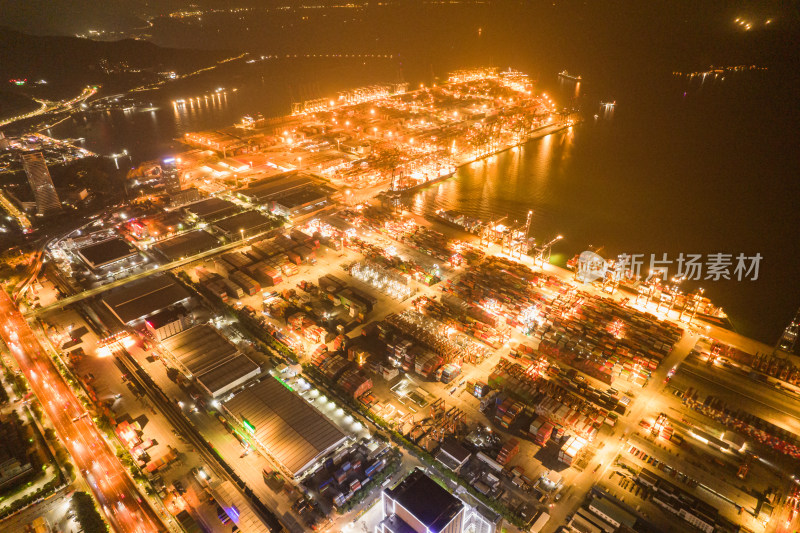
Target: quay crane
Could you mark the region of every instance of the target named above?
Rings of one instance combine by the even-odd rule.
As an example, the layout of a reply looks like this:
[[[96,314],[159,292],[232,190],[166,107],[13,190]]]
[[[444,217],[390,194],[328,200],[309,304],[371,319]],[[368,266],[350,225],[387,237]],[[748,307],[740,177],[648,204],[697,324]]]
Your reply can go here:
[[[486,238],[487,244],[496,241],[498,238],[498,230],[497,228],[500,223],[508,217],[508,215],[506,215],[494,221],[490,221],[490,223],[484,227],[481,236],[481,245],[483,245],[484,238]]]
[[[534,263],[543,268],[544,263],[550,261],[551,253],[552,246],[557,242],[564,238],[562,235],[559,235],[554,238],[541,246],[534,248]]]
[[[683,320],[684,315],[688,315],[688,324],[691,324],[703,300],[704,289],[699,287],[698,291],[687,296],[684,306],[679,315],[678,320]]]

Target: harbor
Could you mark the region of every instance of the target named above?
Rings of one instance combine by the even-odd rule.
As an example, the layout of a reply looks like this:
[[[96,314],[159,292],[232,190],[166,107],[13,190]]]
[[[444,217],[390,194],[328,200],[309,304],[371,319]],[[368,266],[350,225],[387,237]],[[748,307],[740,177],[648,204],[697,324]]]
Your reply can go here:
[[[182,140],[198,152],[195,156],[181,158],[179,169],[196,178],[199,187],[205,177],[233,178],[244,184],[279,172],[303,171],[328,181],[344,194],[371,196],[380,191],[408,196],[422,188],[452,176],[458,167],[490,156],[526,142],[571,127],[578,118],[569,111],[557,108],[549,96],[535,94],[533,84],[525,74],[513,70],[479,69],[452,73],[445,84],[410,89],[407,84],[378,85],[340,92],[336,97],[295,103],[291,115],[269,119],[249,116],[234,127],[216,131],[187,133]],[[174,101],[176,107],[188,105],[181,101]]]
[[[699,10],[669,3],[641,9],[586,3],[479,2],[250,3],[233,6],[149,2],[134,12],[127,5],[10,7],[0,38],[7,50],[0,102],[0,190],[3,306],[0,433],[7,442],[0,477],[0,530],[243,533],[673,533],[797,533],[800,522],[800,294],[795,184],[798,69],[790,46],[800,35],[796,18],[785,5],[715,5]]]

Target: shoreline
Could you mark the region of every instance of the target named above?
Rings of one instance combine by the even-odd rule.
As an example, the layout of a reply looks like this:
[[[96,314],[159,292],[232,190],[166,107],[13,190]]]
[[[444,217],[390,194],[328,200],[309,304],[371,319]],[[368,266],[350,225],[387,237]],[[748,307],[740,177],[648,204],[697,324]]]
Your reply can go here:
[[[414,194],[423,190],[428,186],[445,180],[455,176],[459,169],[478,161],[484,160],[512,149],[526,144],[531,141],[538,140],[551,134],[558,133],[573,126],[581,122],[580,120],[575,122],[561,123],[539,127],[528,137],[515,143],[506,145],[488,153],[479,155],[455,164],[455,170],[452,174],[433,179],[410,188],[399,191],[402,196]],[[543,130],[549,129],[548,132]]]
[[[646,306],[639,304],[628,304],[641,311],[653,314],[687,329],[687,333],[691,333],[690,329],[696,331],[698,335],[714,338],[727,344],[736,346],[752,354],[760,352],[765,353],[771,353],[771,347],[759,340],[720,325],[709,322],[697,315],[690,325],[675,318],[676,310],[671,308],[668,312],[661,311],[661,317],[654,312],[654,305]],[[431,220],[416,212],[407,212],[420,223],[427,225],[449,237],[474,243],[480,240],[479,237],[460,228],[446,224],[440,221]],[[525,255],[520,259],[515,256],[513,260],[555,276],[565,281],[574,281],[574,272],[564,267],[551,263],[545,263],[543,267],[536,266],[532,257]],[[590,283],[581,285],[582,290],[618,301],[627,297],[634,301],[633,294],[621,289],[616,291],[614,295],[604,293]],[[491,244],[486,250],[494,255],[511,258],[508,254],[499,252],[499,245]],[[798,356],[790,355],[790,360],[799,361]]]
[[[540,139],[552,134],[559,133],[583,122],[583,119],[568,123],[561,123],[540,127],[530,136],[525,139],[513,144],[506,145],[494,151],[465,159],[455,164],[455,170],[452,174],[433,179],[411,188],[399,191],[400,195],[405,197],[412,196],[423,191],[428,187],[455,177],[460,169],[473,163],[484,160],[512,149]],[[387,187],[392,181],[386,180],[377,185],[368,188],[358,189],[352,189],[344,185],[338,184],[327,178],[324,178],[315,173],[311,173],[318,179],[323,179],[335,187],[341,195],[345,189],[351,192],[351,198],[345,205],[373,200],[380,193],[388,191]]]

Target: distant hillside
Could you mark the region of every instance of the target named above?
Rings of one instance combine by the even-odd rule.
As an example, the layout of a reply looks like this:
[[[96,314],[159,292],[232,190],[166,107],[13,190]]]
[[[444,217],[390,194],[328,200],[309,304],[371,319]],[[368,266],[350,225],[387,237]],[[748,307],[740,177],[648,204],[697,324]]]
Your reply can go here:
[[[31,82],[41,79],[48,81],[47,85],[33,87],[29,85],[18,89],[28,94],[51,98],[55,98],[76,93],[80,88],[88,84],[100,84],[111,90],[122,90],[140,83],[156,81],[158,72],[173,71],[180,73],[190,72],[233,54],[228,52],[202,51],[162,48],[146,41],[126,40],[111,42],[94,41],[72,37],[28,35],[5,27],[0,27],[0,82],[5,90],[15,90],[7,80],[26,77]]]

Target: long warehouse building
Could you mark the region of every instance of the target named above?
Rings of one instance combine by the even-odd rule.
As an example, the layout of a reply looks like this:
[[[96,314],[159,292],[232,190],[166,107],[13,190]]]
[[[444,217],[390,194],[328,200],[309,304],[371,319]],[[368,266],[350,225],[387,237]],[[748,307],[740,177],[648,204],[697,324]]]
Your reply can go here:
[[[168,275],[160,275],[147,278],[129,283],[110,291],[101,299],[108,309],[122,324],[131,325],[139,320],[144,319],[166,308],[179,304],[187,304],[191,297],[191,293]]]
[[[210,325],[199,325],[169,337],[161,341],[161,347],[171,362],[190,379],[194,379],[207,395],[215,399],[220,398],[261,373],[261,368],[249,358],[243,354],[226,338]]]
[[[224,409],[238,422],[240,426],[251,432],[262,451],[279,463],[286,473],[296,479],[301,478],[329,455],[348,442],[349,436],[334,423],[277,379],[268,377],[245,389],[223,404]]]

